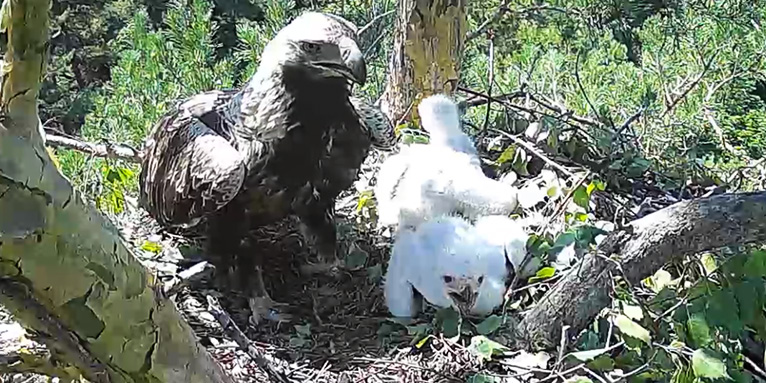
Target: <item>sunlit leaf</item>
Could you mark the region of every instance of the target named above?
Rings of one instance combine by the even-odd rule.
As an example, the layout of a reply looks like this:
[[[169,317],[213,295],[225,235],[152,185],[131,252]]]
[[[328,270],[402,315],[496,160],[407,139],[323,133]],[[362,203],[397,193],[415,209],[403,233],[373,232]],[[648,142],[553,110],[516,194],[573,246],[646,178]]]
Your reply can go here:
[[[477,325],[476,324],[476,329],[479,334],[484,335],[488,335],[492,333],[498,329],[502,323],[502,317],[495,315],[491,315],[483,321]]]
[[[498,342],[493,341],[482,335],[478,335],[473,337],[470,342],[469,349],[473,350],[480,358],[486,361],[491,360],[492,356],[497,355],[501,355],[505,351],[509,349]]]
[[[697,347],[703,347],[708,345],[712,340],[709,327],[703,315],[699,314],[692,314],[687,321],[688,332],[691,339]]]
[[[640,325],[624,315],[619,314],[615,316],[615,324],[620,330],[624,334],[640,340],[647,344],[647,345],[651,345],[651,335],[648,330],[647,330]]]
[[[721,360],[713,355],[709,351],[702,349],[696,349],[692,355],[692,366],[694,373],[697,377],[712,379],[722,379],[720,378],[730,379],[725,363]]]

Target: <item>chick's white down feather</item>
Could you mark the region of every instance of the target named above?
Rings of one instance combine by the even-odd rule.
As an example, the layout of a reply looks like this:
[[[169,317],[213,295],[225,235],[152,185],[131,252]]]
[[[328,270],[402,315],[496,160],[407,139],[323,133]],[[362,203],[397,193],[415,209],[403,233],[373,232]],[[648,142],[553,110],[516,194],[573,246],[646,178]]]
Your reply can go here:
[[[378,207],[380,224],[387,226],[403,225],[413,227],[429,218],[445,214],[460,214],[472,220],[481,215],[498,214],[510,214],[517,206],[517,188],[486,177],[481,169],[479,160],[472,142],[460,129],[457,105],[445,96],[432,96],[423,100],[419,106],[423,127],[432,135],[429,144],[414,144],[403,148],[399,153],[388,158],[381,167],[375,191]]]
[[[445,95],[437,94],[426,98],[421,101],[418,107],[418,111],[423,129],[429,133],[429,144],[450,147],[456,151],[476,156],[478,153],[473,142],[469,136],[462,131],[461,126],[459,109],[455,102]]]
[[[415,290],[427,301],[436,307],[456,307],[456,303],[450,295],[450,291],[445,284],[444,276],[480,281],[474,303],[470,309],[470,314],[486,316],[502,304],[508,278],[511,272],[506,266],[509,262],[515,271],[525,256],[527,235],[520,224],[505,216],[481,216],[474,225],[460,217],[441,215],[418,226],[413,230],[403,229],[397,235],[385,279],[384,291],[387,305],[392,315],[399,317],[413,317],[420,311],[422,303],[416,299]]]

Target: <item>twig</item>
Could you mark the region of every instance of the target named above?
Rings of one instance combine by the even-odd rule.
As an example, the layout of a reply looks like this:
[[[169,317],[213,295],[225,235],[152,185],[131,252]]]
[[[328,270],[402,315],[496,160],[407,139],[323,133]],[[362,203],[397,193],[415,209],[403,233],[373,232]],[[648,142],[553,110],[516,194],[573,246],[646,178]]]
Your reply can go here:
[[[279,363],[272,358],[266,355],[263,351],[256,347],[254,343],[241,331],[237,325],[225,311],[214,297],[207,295],[208,311],[217,319],[225,333],[234,340],[241,349],[245,351],[268,376],[273,380],[282,383],[287,383],[291,382],[286,375],[273,365]]]
[[[573,173],[561,165],[548,158],[536,148],[531,144],[509,133],[493,128],[492,130],[510,139],[518,145],[523,147],[531,152],[540,158],[545,162],[552,167],[569,176],[573,176]]]
[[[711,66],[713,61],[717,55],[719,51],[715,51],[711,56],[709,60],[704,64],[703,69],[698,75],[684,91],[681,95],[673,99],[661,116],[660,119],[662,119],[675,108],[680,101],[686,98],[687,95],[697,86],[707,73]]]
[[[195,281],[197,281],[211,274],[214,269],[215,268],[206,261],[203,261],[177,274],[179,279],[175,279],[164,285],[165,296],[171,296],[178,293],[184,287]]]
[[[491,99],[494,81],[494,32],[490,30],[488,33],[488,41],[489,45],[488,52],[488,76],[487,103],[487,107],[483,127],[481,132],[482,136],[486,133],[489,123],[489,119],[491,111]]]
[[[76,139],[50,134],[46,134],[46,144],[50,146],[75,150],[89,154],[96,157],[109,158],[115,158],[124,160],[135,163],[140,163],[142,159],[142,154],[140,151],[123,144],[99,144],[82,141]]]
[[[579,88],[588,105],[589,105],[593,112],[600,122],[604,120],[599,113],[599,112],[595,107],[591,101],[583,85],[579,75],[579,63],[581,52],[579,49],[576,58],[574,75]],[[611,124],[611,118],[610,121]]]
[[[477,29],[471,32],[466,35],[466,41],[469,41],[479,36],[492,24],[498,22],[506,13],[524,14],[539,11],[554,11],[566,14],[571,13],[579,13],[579,11],[558,7],[546,5],[536,6],[515,10],[510,9],[508,6],[511,0],[504,0],[493,15],[482,23]]]
[[[363,34],[368,30],[370,29],[372,25],[373,25],[381,19],[389,15],[393,14],[396,10],[394,9],[375,16],[366,24],[361,28],[358,30],[357,35],[361,36]]]

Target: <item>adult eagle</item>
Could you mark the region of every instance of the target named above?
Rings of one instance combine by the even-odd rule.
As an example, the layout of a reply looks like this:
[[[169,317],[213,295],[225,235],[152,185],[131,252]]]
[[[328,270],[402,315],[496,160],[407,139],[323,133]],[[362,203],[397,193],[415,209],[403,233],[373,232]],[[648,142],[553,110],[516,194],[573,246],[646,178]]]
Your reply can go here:
[[[264,290],[259,269],[252,279],[254,254],[246,253],[242,242],[250,228],[271,223],[290,215],[297,215],[304,235],[314,246],[325,269],[336,264],[336,231],[333,208],[335,199],[340,192],[352,185],[375,137],[384,144],[389,140],[374,136],[365,121],[382,122],[369,119],[370,110],[357,111],[362,102],[351,99],[349,81],[363,85],[366,79],[366,64],[358,45],[356,26],[340,16],[307,11],[284,27],[265,47],[256,73],[240,91],[211,91],[187,99],[158,122],[146,144],[140,179],[140,204],[164,227],[203,227],[209,239],[209,250],[228,264],[230,260],[237,259],[240,283],[255,296],[275,305]]]

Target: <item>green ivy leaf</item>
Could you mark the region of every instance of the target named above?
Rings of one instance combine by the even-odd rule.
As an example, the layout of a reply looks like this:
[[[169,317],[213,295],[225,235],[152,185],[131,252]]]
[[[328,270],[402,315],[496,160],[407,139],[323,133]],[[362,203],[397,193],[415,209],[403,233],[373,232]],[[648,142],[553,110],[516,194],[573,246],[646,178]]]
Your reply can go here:
[[[665,270],[661,269],[654,273],[654,275],[647,278],[642,281],[655,293],[659,293],[662,289],[670,284],[672,280],[671,274]]]
[[[600,371],[609,371],[614,370],[615,362],[612,358],[607,355],[602,355],[586,364],[590,369]]]
[[[501,165],[510,161],[514,158],[516,147],[515,145],[510,145],[503,151],[496,161],[498,163],[497,164]]]
[[[150,252],[154,254],[159,254],[162,250],[162,245],[159,243],[154,242],[146,240],[142,245],[141,248],[142,250]]]
[[[550,278],[555,275],[555,268],[551,267],[544,267],[540,269],[539,269],[534,277],[530,278],[529,281],[532,282]]]
[[[493,341],[482,335],[478,335],[473,337],[470,342],[469,349],[473,350],[479,357],[485,361],[491,360],[492,356],[496,355],[500,355],[506,350],[508,350],[508,348],[499,343]]]
[[[573,194],[572,198],[574,203],[579,206],[587,210],[589,206],[590,196],[586,188],[581,185],[577,188]]]
[[[310,337],[311,335],[310,323],[308,323],[304,325],[294,325],[294,327],[297,333],[301,336],[306,337]]]
[[[438,323],[438,327],[446,338],[452,338],[460,333],[460,328],[461,320],[460,315],[456,311],[451,308],[445,308],[438,310],[435,317],[436,323]]]
[[[727,379],[731,379],[728,374],[726,366],[723,361],[710,353],[710,352],[703,349],[696,349],[692,355],[692,366],[694,373],[697,377],[712,379],[719,379],[723,378]]]
[[[712,340],[709,327],[703,315],[699,314],[692,314],[687,321],[687,327],[689,336],[697,347],[703,347],[708,345]]]
[[[638,339],[642,341],[648,345],[651,345],[651,336],[648,330],[647,330],[637,323],[633,321],[625,315],[620,314],[615,317],[615,324],[620,330],[623,334]]]
[[[350,269],[356,269],[362,267],[366,264],[368,257],[368,253],[364,250],[353,244],[351,251],[347,255],[345,261],[345,265]]]
[[[493,314],[477,325],[476,324],[476,329],[479,334],[484,335],[488,335],[494,332],[499,328],[502,323],[502,317]]]

